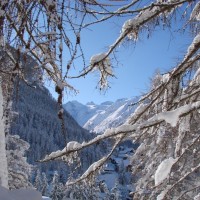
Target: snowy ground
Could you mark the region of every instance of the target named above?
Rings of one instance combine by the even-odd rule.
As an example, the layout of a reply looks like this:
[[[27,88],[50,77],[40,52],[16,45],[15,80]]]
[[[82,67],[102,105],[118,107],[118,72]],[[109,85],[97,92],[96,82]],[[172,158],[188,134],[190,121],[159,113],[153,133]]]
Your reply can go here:
[[[42,196],[38,191],[31,189],[25,189],[11,190],[11,191],[5,188],[0,186],[0,200],[44,200],[42,199],[47,200],[51,200],[50,198],[46,197],[42,197]]]
[[[115,186],[116,182],[120,183],[120,173],[123,173],[128,177],[125,184],[127,189],[132,189],[132,187],[133,186],[129,185],[130,179],[130,172],[127,171],[127,168],[130,163],[129,158],[129,156],[133,153],[130,151],[134,148],[123,147],[119,147],[118,149],[111,158],[112,158],[112,161],[109,162],[102,173],[98,176],[99,181],[104,181],[106,184],[109,190],[110,190]],[[119,185],[120,188],[124,188],[124,186],[120,184]],[[116,164],[113,164],[114,163]]]

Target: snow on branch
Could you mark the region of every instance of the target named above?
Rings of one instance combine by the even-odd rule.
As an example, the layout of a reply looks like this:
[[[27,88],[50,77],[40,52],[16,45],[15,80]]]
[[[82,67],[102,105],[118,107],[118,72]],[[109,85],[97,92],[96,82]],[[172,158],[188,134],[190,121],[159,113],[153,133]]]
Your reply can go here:
[[[100,54],[95,55],[91,57],[90,62],[90,67],[92,70],[93,71],[99,71],[100,75],[100,88],[102,89],[107,87],[108,85],[108,84],[107,80],[109,76],[113,76],[113,72],[112,70],[110,58],[104,53],[100,53]]]
[[[127,20],[122,27],[122,30],[120,35],[115,42],[111,45],[109,51],[108,49],[107,55],[110,55],[119,44],[127,37],[130,39],[137,40],[140,29],[147,23],[151,21],[155,18],[166,12],[168,13],[172,10],[186,2],[190,2],[186,0],[181,1],[177,0],[173,0],[175,1],[168,1],[165,3],[160,3],[156,4],[152,3],[149,7],[149,8],[142,11],[135,17],[132,19]]]
[[[70,153],[77,152],[87,147],[107,138],[112,138],[117,136],[120,135],[126,136],[131,134],[131,138],[135,138],[139,137],[139,133],[137,133],[137,131],[151,127],[161,123],[165,121],[165,122],[169,123],[173,128],[177,125],[179,118],[183,116],[196,109],[200,108],[200,101],[199,101],[183,106],[171,111],[168,111],[157,114],[146,121],[139,124],[134,124],[132,125],[128,124],[122,125],[116,128],[112,128],[107,130],[104,134],[98,136],[88,142],[84,142],[81,144],[75,141],[69,142],[65,148],[63,150],[59,151],[53,152],[49,155],[45,156],[45,158],[39,161],[41,162],[45,162],[59,158],[65,155],[69,155]]]
[[[200,21],[200,2],[198,2],[194,8],[190,16],[190,20],[195,20]]]
[[[168,158],[162,161],[158,167],[155,173],[155,186],[157,186],[163,182],[169,175],[171,171],[171,169],[173,165],[177,160],[177,158],[175,159],[171,157],[169,158]]]
[[[107,161],[108,157],[103,157],[103,158],[93,163],[85,172],[81,177],[71,182],[67,182],[66,185],[69,186],[77,183],[78,182],[79,182],[86,179],[87,178],[92,175],[98,170],[100,170],[105,162]]]
[[[197,166],[193,168],[188,172],[183,175],[182,176],[181,178],[168,188],[164,194],[162,195],[162,199],[159,200],[164,200],[167,194],[178,184],[184,180],[191,174],[196,171],[200,168],[200,164],[197,165]]]
[[[122,135],[121,137],[117,139],[117,140],[113,146],[112,149],[108,155],[93,163],[85,172],[81,177],[71,182],[67,182],[66,185],[69,186],[75,184],[88,178],[90,179],[90,178],[95,175],[94,174],[102,168],[105,163],[110,157],[113,153],[117,146],[123,139],[124,138]]]
[[[189,60],[187,59],[189,58],[195,53],[199,50],[200,46],[200,33],[198,33],[195,38],[194,38],[192,43],[191,44],[188,48],[187,53],[185,57],[185,60]]]

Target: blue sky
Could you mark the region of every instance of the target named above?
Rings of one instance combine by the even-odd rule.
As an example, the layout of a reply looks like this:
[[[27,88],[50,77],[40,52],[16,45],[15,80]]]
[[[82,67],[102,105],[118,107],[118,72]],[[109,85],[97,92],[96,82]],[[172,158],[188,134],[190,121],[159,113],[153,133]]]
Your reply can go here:
[[[184,34],[178,33],[173,30],[169,31],[167,28],[163,31],[161,27],[156,30],[148,40],[146,35],[140,37],[135,46],[134,42],[125,42],[118,50],[117,56],[118,64],[114,61],[114,71],[117,78],[110,78],[110,84],[111,88],[101,93],[96,87],[99,79],[98,74],[92,73],[84,78],[77,79],[68,81],[80,92],[76,95],[69,93],[65,94],[64,104],[68,101],[76,100],[84,104],[91,101],[99,104],[105,101],[114,101],[120,98],[130,98],[139,95],[148,91],[149,87],[150,79],[158,68],[163,73],[174,67],[183,56],[191,40],[188,34]],[[85,54],[86,62],[89,62],[91,56],[102,52],[106,51],[107,47],[114,42],[120,33],[121,27],[126,19],[121,19],[121,20],[105,22],[91,27],[83,32],[81,37],[82,45]],[[54,92],[52,96],[56,96]],[[176,25],[174,25],[174,26],[176,30]]]

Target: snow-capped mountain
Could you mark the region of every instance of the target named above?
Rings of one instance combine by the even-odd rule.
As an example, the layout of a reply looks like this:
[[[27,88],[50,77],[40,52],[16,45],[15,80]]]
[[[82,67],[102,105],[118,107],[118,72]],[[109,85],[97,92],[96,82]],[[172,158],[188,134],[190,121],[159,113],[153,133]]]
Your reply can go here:
[[[116,127],[124,123],[127,119],[134,111],[136,107],[131,105],[134,103],[138,100],[138,96],[134,98],[130,99],[123,98],[125,99],[120,99],[114,102],[105,102],[99,105],[94,104],[93,102],[88,104],[84,105],[76,101],[72,101],[67,103],[64,107],[75,119],[81,125],[86,129],[87,129],[93,132],[100,133],[104,132],[107,128]]]
[[[89,102],[85,105],[82,104],[77,101],[68,101],[64,106],[65,110],[70,113],[75,120],[80,124],[78,125],[84,126],[85,123],[91,118],[98,113],[102,112],[111,105],[112,105],[113,102],[108,101],[103,103],[99,105],[97,105],[93,102]]]

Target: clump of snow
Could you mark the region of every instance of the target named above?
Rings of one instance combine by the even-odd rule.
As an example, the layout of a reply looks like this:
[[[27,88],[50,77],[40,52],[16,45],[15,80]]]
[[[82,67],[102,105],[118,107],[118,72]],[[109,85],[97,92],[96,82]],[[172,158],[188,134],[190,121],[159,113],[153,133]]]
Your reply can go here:
[[[90,66],[93,71],[98,70],[100,73],[100,84],[101,88],[103,88],[107,87],[107,80],[108,76],[113,76],[113,72],[112,70],[110,58],[108,57],[106,53],[102,53],[95,55],[91,57],[90,62]]]
[[[90,64],[94,64],[101,61],[106,57],[106,53],[101,53],[96,55],[95,55],[91,57],[90,62]]]
[[[200,200],[200,193],[194,197],[194,200]]]
[[[167,178],[170,172],[173,165],[173,164],[178,160],[171,157],[170,158],[163,160],[158,167],[155,173],[155,186],[157,186],[161,183],[162,183],[163,180]]]
[[[162,76],[162,81],[163,83],[167,83],[169,81],[170,75],[171,74],[167,73]]]
[[[198,44],[199,46],[200,43],[200,34],[199,32],[197,36],[196,34],[196,36],[193,40],[192,44],[188,47],[187,53],[185,57],[186,59],[193,51],[193,49],[194,51]]]
[[[63,81],[59,80],[57,80],[56,85],[60,90],[63,90],[65,86],[65,83]]]
[[[68,145],[62,150],[60,150],[53,152],[50,154],[46,156],[45,157],[43,161],[47,161],[50,160],[55,159],[64,155],[67,151],[70,152],[68,151],[73,151],[73,150],[75,151],[80,148],[81,148],[82,145],[79,143],[75,141],[72,141],[66,144]]]
[[[190,20],[195,20],[200,21],[200,2],[198,2],[195,6],[190,16]]]
[[[51,198],[44,196],[42,196],[42,199],[45,200],[51,200]]]
[[[53,152],[49,155],[45,156],[44,160],[46,161],[47,160],[55,159],[56,158],[63,154],[65,151],[66,153],[66,149],[65,147],[62,151],[60,150],[59,150],[55,152]]]
[[[192,104],[185,105],[174,110],[170,111],[163,112],[158,114],[153,117],[154,118],[160,120],[164,120],[168,123],[173,127],[175,127],[177,125],[179,118],[182,114],[186,113],[195,108],[199,108],[200,104],[200,101],[199,101],[197,102],[196,102]],[[152,118],[150,119],[151,121],[152,119]]]
[[[76,141],[72,141],[68,143],[67,144],[67,151],[68,151],[80,148],[81,146],[81,144]]]
[[[163,200],[167,192],[170,187],[171,186],[166,186],[168,187],[157,196],[157,200]]]
[[[125,22],[122,27],[122,34],[127,33],[125,32],[129,32],[128,37],[130,39],[137,40],[138,36],[138,32],[139,30],[137,25],[136,27],[137,22],[138,24],[137,19],[133,18],[135,19],[130,19]]]

